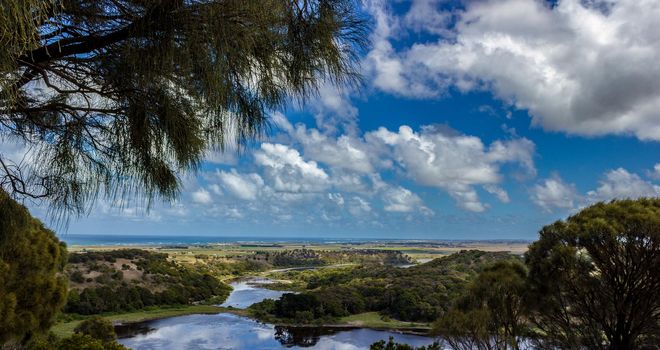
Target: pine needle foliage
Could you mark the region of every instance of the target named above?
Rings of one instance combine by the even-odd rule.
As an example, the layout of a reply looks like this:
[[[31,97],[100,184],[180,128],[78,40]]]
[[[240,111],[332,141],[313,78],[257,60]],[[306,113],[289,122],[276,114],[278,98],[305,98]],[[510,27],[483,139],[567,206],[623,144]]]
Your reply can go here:
[[[357,65],[367,37],[367,24],[353,0],[60,0],[7,0],[0,5],[0,42],[3,48],[0,58],[0,140],[23,144],[29,150],[24,161],[11,159],[0,151],[0,185],[15,198],[42,198],[51,202],[54,213],[82,213],[100,196],[115,199],[132,198],[150,203],[153,198],[173,199],[178,194],[180,173],[196,170],[208,149],[222,149],[229,141],[241,145],[263,134],[267,128],[267,113],[293,101],[303,102],[318,91],[318,85],[328,83],[343,86],[359,83]]]
[[[10,198],[8,194],[0,189],[0,251],[0,348],[7,345],[23,343],[35,335],[45,333],[53,323],[57,314],[66,303],[67,287],[66,279],[61,275],[67,260],[66,246],[59,241],[53,232],[45,227],[41,222],[30,215],[26,208]]]

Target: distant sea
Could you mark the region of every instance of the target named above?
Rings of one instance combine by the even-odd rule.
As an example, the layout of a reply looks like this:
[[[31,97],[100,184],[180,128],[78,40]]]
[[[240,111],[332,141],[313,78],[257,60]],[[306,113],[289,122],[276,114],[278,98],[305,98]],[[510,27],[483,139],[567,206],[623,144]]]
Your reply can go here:
[[[329,238],[307,237],[276,237],[242,236],[211,236],[179,235],[175,236],[169,235],[124,235],[118,234],[114,235],[110,234],[105,235],[85,234],[64,234],[57,236],[69,245],[86,246],[117,246],[164,245],[203,245],[217,243],[262,244],[309,243],[321,244],[344,243],[387,242],[473,242],[477,241],[488,242],[529,243],[528,241],[520,240],[462,240],[440,239],[391,239],[369,238]]]
[[[231,237],[225,236],[202,236],[186,235],[176,236],[154,235],[104,235],[82,234],[63,234],[57,237],[69,245],[103,246],[154,245],[200,245],[216,243],[239,243],[243,244],[256,243],[265,243],[269,244],[284,243],[333,243],[378,241],[382,240],[366,239],[347,239],[313,238],[289,237],[262,237],[240,236]]]

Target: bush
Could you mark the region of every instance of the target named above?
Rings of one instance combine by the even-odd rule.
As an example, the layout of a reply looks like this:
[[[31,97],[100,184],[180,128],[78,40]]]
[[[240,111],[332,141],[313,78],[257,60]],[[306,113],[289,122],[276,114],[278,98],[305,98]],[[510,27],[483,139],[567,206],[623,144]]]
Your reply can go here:
[[[53,232],[45,227],[40,221],[32,217],[26,208],[12,199],[0,187],[0,347],[7,342],[24,343],[34,334],[42,333],[48,330],[66,301],[67,291],[67,281],[62,275],[67,256],[65,244],[59,241]]]
[[[74,332],[90,336],[103,342],[104,343],[108,343],[114,341],[116,338],[116,334],[113,326],[111,322],[99,316],[95,316],[85,320],[78,325],[74,330]]]
[[[78,270],[74,270],[69,277],[70,280],[77,283],[84,283],[85,281],[85,279],[82,272]]]

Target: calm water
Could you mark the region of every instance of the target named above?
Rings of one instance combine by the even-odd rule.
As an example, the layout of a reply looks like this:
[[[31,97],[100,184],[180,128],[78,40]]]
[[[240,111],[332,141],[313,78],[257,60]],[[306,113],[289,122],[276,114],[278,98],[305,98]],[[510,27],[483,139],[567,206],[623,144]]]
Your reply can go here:
[[[397,341],[417,346],[428,345],[434,341],[428,337],[365,329],[354,329],[323,327],[286,327],[264,324],[248,318],[226,313],[211,315],[190,315],[146,322],[117,327],[120,343],[132,349],[141,350],[163,349],[168,350],[233,349],[241,350],[266,349],[301,349],[348,350],[367,349],[371,343],[393,336]],[[234,289],[224,305],[243,308],[267,298],[279,298],[284,292],[267,290],[254,283],[270,283],[269,279],[254,279],[232,283]]]
[[[261,301],[265,299],[278,299],[286,292],[282,291],[276,291],[258,287],[261,284],[273,283],[269,280],[264,278],[252,278],[250,279],[231,283],[233,290],[229,297],[227,299],[221,306],[227,307],[242,308],[240,309],[246,308],[253,304]]]
[[[397,341],[417,346],[432,344],[432,338],[366,329],[352,329],[346,330],[318,327],[280,327],[260,323],[251,319],[226,313],[213,315],[192,315],[159,320],[141,324],[131,330],[118,330],[120,336],[133,335],[127,338],[120,338],[118,342],[132,349],[141,350],[164,349],[170,350],[233,349],[241,350],[268,349],[302,349],[347,350],[368,349],[373,342],[393,336]]]

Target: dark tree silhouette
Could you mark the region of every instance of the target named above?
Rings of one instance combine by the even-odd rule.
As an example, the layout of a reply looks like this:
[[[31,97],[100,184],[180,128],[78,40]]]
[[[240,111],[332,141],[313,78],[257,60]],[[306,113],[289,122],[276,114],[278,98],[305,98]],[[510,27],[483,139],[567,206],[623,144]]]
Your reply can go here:
[[[567,219],[545,227],[540,231],[540,239],[530,246],[526,259],[530,270],[529,274],[532,296],[531,305],[538,306],[532,320],[548,335],[547,340],[562,348],[619,349],[633,349],[641,347],[644,343],[659,339],[660,305],[660,198],[633,200],[618,200],[594,205]]]

